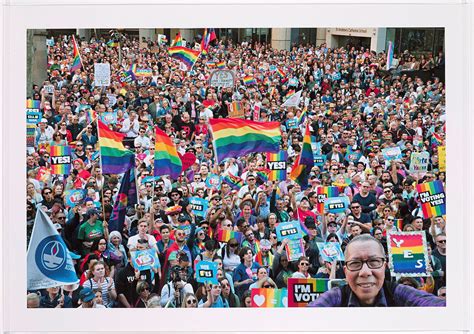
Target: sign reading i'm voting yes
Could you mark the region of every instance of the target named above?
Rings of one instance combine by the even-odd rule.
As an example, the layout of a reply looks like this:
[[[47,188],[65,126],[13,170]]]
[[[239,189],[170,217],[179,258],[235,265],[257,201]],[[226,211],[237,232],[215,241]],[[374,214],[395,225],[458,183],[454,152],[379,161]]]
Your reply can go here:
[[[199,261],[196,265],[196,281],[200,283],[203,283],[218,284],[217,273],[217,263],[206,261]]]
[[[292,240],[296,239],[300,239],[302,238],[302,234],[299,222],[295,221],[291,222],[287,222],[278,224],[276,228],[276,232],[278,241],[281,241],[286,238]]]

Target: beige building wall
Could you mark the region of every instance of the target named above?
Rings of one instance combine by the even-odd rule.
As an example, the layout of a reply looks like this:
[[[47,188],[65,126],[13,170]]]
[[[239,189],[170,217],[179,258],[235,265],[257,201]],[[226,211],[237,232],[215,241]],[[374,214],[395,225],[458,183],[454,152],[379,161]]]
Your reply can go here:
[[[272,48],[278,49],[281,50],[290,50],[291,46],[291,29],[287,28],[273,28],[271,34],[271,44]]]

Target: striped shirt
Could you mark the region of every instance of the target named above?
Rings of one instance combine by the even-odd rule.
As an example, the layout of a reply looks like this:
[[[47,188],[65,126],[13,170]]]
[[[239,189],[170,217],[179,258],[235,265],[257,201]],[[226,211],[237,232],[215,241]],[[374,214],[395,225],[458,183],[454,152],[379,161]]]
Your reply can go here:
[[[115,284],[113,280],[109,277],[105,277],[105,281],[101,286],[92,278],[89,279],[84,282],[83,287],[87,287],[92,289],[93,291],[97,290],[101,290],[102,294],[103,305],[107,307],[112,307],[113,302],[114,301],[109,298],[109,293],[108,288],[111,281],[112,283],[110,287],[112,288],[110,289],[115,289]]]

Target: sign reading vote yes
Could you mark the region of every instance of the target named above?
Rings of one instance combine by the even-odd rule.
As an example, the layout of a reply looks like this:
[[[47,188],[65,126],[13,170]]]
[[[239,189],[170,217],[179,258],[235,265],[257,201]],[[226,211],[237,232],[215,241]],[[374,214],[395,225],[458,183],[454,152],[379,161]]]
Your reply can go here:
[[[217,273],[217,263],[205,261],[199,261],[196,265],[196,281],[200,283],[203,283],[218,284]]]
[[[288,222],[280,223],[276,228],[276,232],[278,241],[281,241],[286,238],[291,240],[300,239],[302,238],[302,234],[299,222],[298,221],[294,221],[292,222]]]
[[[205,215],[208,209],[209,204],[208,200],[196,197],[192,197],[188,199],[190,204],[191,204],[193,213],[198,216],[205,217]]]
[[[325,212],[336,213],[343,213],[349,206],[349,200],[347,196],[341,196],[337,197],[329,198],[325,199],[324,204]]]

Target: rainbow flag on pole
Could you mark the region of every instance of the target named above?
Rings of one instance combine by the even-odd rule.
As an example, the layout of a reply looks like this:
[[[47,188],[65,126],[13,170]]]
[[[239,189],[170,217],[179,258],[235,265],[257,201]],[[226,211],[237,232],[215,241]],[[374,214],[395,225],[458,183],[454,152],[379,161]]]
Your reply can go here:
[[[255,85],[257,83],[253,76],[244,76],[243,81],[245,85]]]
[[[175,46],[181,46],[183,45],[183,41],[180,33],[178,32],[172,42],[170,46],[172,47]]]
[[[277,153],[267,153],[266,158],[266,165],[270,172],[267,178],[271,181],[282,181],[286,180],[287,172],[287,155],[288,157],[287,151],[283,150]]]
[[[71,66],[70,71],[71,73],[74,72],[82,67],[82,62],[77,44],[74,36],[72,36],[73,44],[73,62]]]
[[[219,69],[224,69],[226,65],[225,61],[221,61],[217,63],[216,62],[216,67]]]
[[[434,181],[427,183],[417,184],[416,188],[418,193],[419,198],[421,202],[423,214],[424,218],[429,218],[434,217],[441,216],[446,214],[446,199],[443,185],[441,181]]]
[[[119,45],[119,43],[118,42],[113,40],[109,40],[106,44],[108,45],[106,46],[113,47],[118,47]]]
[[[314,166],[314,160],[313,153],[311,145],[311,137],[309,129],[309,122],[306,126],[306,129],[303,141],[303,146],[301,152],[296,161],[290,174],[290,178],[296,182],[300,185],[302,190],[305,190],[308,186],[308,177],[311,170]]]
[[[286,76],[286,74],[282,69],[278,68],[276,72],[281,78],[285,78]]]
[[[171,178],[176,179],[181,174],[182,168],[182,162],[177,152],[175,145],[165,132],[157,127],[155,129],[156,136],[155,141],[154,169],[154,175],[157,176],[166,175],[170,175]]]
[[[317,202],[316,209],[318,213],[323,214],[324,212],[324,203],[326,198],[330,198],[339,196],[339,191],[338,187],[330,186],[321,186],[317,188]]]
[[[200,51],[193,50],[185,47],[179,46],[174,46],[169,48],[168,52],[171,57],[179,60],[186,65],[189,69],[193,67],[198,58],[200,54]]]
[[[120,174],[125,172],[131,168],[135,168],[135,161],[133,152],[125,148],[122,142],[125,136],[126,135],[110,130],[106,124],[99,120],[97,120],[98,124],[98,132],[102,169],[103,174]]]
[[[71,167],[71,146],[56,145],[50,146],[51,173],[57,175],[69,175]]]
[[[425,231],[419,231],[415,232],[392,232],[387,234],[387,242],[389,254],[389,267],[393,276],[400,275],[412,277],[427,276],[427,263],[428,257],[427,255]]]
[[[222,178],[222,181],[229,185],[233,190],[240,190],[244,184],[244,182],[241,178],[230,173],[228,175],[224,175]]]
[[[281,135],[280,122],[258,122],[233,118],[227,118],[225,119],[210,119],[209,123],[213,138],[213,144],[218,162],[222,161],[226,158],[237,157],[241,157],[249,153],[266,152],[279,152],[280,148]]]
[[[394,219],[394,226],[396,226],[399,231],[403,231],[403,219]]]
[[[125,220],[126,210],[128,206],[132,206],[137,203],[137,193],[135,175],[135,168],[130,168],[124,175],[121,182],[120,188],[113,206],[113,210],[109,222],[109,232],[116,231],[122,232],[123,226]]]

